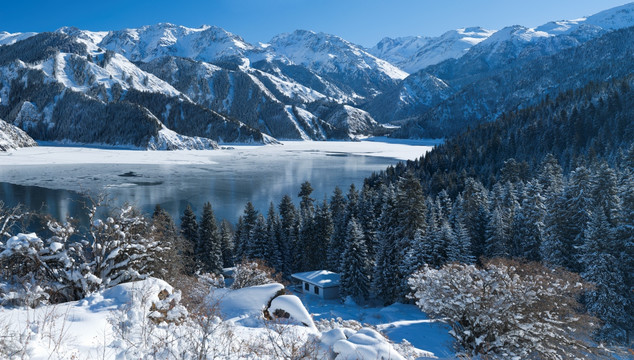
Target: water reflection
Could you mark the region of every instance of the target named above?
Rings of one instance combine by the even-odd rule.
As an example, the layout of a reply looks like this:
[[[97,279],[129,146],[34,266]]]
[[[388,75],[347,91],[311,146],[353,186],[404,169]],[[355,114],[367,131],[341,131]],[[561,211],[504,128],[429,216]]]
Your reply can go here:
[[[320,202],[325,195],[330,196],[335,186],[340,186],[345,191],[352,182],[359,187],[366,176],[396,162],[394,159],[362,156],[328,156],[322,153],[318,156],[295,154],[276,159],[263,159],[255,157],[245,157],[227,163],[208,165],[123,165],[111,164],[91,165],[9,166],[0,167],[0,199],[8,205],[21,203],[32,209],[44,209],[47,213],[62,219],[79,214],[86,199],[81,193],[92,194],[107,193],[113,205],[120,205],[126,202],[134,204],[149,214],[158,203],[178,219],[189,203],[199,215],[205,202],[211,201],[218,219],[225,218],[235,223],[247,201],[252,201],[257,209],[265,213],[271,201],[277,204],[284,194],[290,194],[296,201],[301,183],[307,180],[311,182],[315,191],[312,196]]]

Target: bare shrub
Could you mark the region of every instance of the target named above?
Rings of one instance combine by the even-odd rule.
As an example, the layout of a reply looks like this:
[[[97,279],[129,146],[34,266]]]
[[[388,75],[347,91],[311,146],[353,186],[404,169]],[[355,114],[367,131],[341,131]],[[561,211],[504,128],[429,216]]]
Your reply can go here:
[[[283,281],[280,274],[276,274],[274,269],[266,265],[265,261],[257,260],[244,260],[236,265],[234,275],[234,280],[231,286],[231,289],[238,289],[247,287],[267,284],[276,282],[281,283]]]
[[[577,300],[586,286],[578,275],[564,270],[551,270],[537,263],[522,263],[515,261],[498,259],[487,262],[480,269],[473,265],[449,264],[438,270],[426,267],[412,275],[409,281],[417,305],[431,317],[446,319],[452,327],[451,334],[468,356],[488,354],[486,356],[535,357],[550,359],[564,359],[574,355],[583,357],[594,351],[583,339],[588,339],[596,323],[593,318],[583,314],[581,307]]]

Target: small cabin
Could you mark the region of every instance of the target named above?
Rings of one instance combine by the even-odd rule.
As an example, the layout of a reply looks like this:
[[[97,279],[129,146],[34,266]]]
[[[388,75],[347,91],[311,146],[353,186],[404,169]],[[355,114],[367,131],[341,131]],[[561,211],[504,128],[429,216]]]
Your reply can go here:
[[[315,271],[305,272],[292,274],[291,277],[301,283],[302,293],[315,295],[325,299],[339,299],[340,274],[325,270]]]

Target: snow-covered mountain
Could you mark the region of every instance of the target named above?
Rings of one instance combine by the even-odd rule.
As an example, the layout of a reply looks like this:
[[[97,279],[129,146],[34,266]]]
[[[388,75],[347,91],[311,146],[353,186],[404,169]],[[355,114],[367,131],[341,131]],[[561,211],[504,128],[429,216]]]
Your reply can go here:
[[[368,52],[395,65],[401,69],[409,73],[414,73],[428,66],[436,64],[448,59],[455,59],[465,55],[470,48],[486,39],[495,32],[478,27],[472,27],[453,30],[449,31],[438,37],[425,37],[417,36],[397,38],[384,38],[372,48]]]
[[[144,26],[137,29],[127,29],[109,32],[99,43],[100,47],[120,53],[132,61],[138,61],[147,62],[163,56],[174,56],[188,58],[201,61],[212,62],[220,61],[224,59],[234,59],[245,60],[247,54],[258,50],[252,45],[246,42],[241,38],[221,28],[213,26],[203,26],[195,29],[168,23],[161,23],[154,25]]]
[[[17,127],[8,123],[1,119],[0,120],[0,151],[7,151],[12,149],[16,149],[22,147],[26,147],[37,146],[36,142],[23,131]]]
[[[536,28],[529,28],[518,25],[506,27],[492,34],[469,49],[463,56],[438,63],[411,75],[400,84],[398,88],[377,97],[364,107],[380,122],[407,120],[414,118],[435,119],[434,122],[444,121],[443,129],[455,131],[464,125],[493,119],[501,112],[540,98],[546,92],[556,92],[565,87],[554,80],[556,72],[569,73],[568,69],[562,69],[555,63],[549,68],[543,68],[532,74],[525,68],[534,62],[535,66],[549,58],[569,49],[574,49],[594,39],[598,39],[616,29],[634,26],[634,2],[581,19],[550,22]],[[584,75],[575,79],[578,86],[588,81]],[[535,90],[525,86],[534,83],[539,79],[541,83]],[[588,65],[589,59],[577,58],[580,63]],[[420,130],[422,125],[404,124]],[[511,77],[520,83],[512,84],[508,82]],[[613,67],[624,68],[623,64],[614,63]],[[434,136],[445,136],[435,130]],[[463,125],[454,127],[452,121]],[[509,74],[502,78],[501,73]],[[596,82],[603,78],[594,78]]]
[[[386,38],[369,50],[334,35],[303,30],[278,35],[265,44],[250,44],[237,35],[212,25],[193,28],[164,23],[133,29],[93,32],[70,27],[61,28],[54,33],[0,33],[0,117],[24,130],[34,139],[156,148],[199,147],[204,138],[222,142],[271,142],[279,139],[347,139],[384,131],[378,123],[395,122],[402,124],[431,114],[450,123],[488,120],[509,107],[532,100],[535,95],[530,89],[515,90],[498,74],[505,73],[526,85],[540,79],[539,94],[560,89],[558,85],[536,73],[533,79],[520,79],[523,66],[580,46],[615,30],[634,25],[634,4],[629,4],[580,19],[556,21],[534,28],[510,26],[495,32],[477,27],[453,30],[435,38],[418,37]]]
[[[297,30],[291,33],[281,34],[273,38],[269,44],[264,45],[268,53],[283,57],[293,64],[302,65],[321,76],[325,77],[341,88],[354,91],[354,97],[366,98],[375,96],[385,88],[405,78],[408,74],[386,61],[376,57],[360,47],[334,35],[303,30]]]
[[[124,57],[114,52],[100,50],[93,42],[91,34],[74,31],[72,37],[61,31],[56,33],[43,33],[0,48],[0,116],[22,129],[35,139],[76,143],[100,144],[151,149],[204,149],[217,147],[215,140],[234,142],[266,142],[268,138],[259,132],[235,120],[229,119],[194,103],[169,84],[149,73],[143,71]],[[170,113],[171,108],[180,110]]]
[[[15,43],[15,42],[23,40],[28,38],[34,35],[36,35],[37,34],[33,32],[21,33],[9,33],[1,30],[0,35],[0,46],[5,45],[10,45]]]

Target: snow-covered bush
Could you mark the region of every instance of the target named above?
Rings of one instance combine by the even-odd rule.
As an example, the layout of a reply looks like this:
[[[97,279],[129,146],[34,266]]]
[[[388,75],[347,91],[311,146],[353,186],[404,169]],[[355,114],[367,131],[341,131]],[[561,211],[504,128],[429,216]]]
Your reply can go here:
[[[8,237],[5,242],[0,242],[0,303],[4,305],[20,305],[35,306],[46,303],[58,303],[80,299],[95,290],[109,287],[125,282],[142,279],[153,273],[155,260],[161,258],[160,254],[163,250],[158,242],[150,234],[147,220],[130,206],[115,211],[104,220],[96,219],[98,205],[94,205],[89,211],[90,227],[87,234],[79,234],[72,224],[47,220],[47,228],[40,233],[50,235],[42,238],[37,233],[19,234],[9,237],[10,225],[0,225],[3,237]],[[8,224],[21,216],[18,212],[2,215],[1,224]]]
[[[267,284],[275,282],[281,282],[280,276],[275,276],[275,270],[269,267],[264,262],[257,260],[253,261],[245,260],[235,265],[234,280],[230,287],[233,289],[238,289],[253,286]]]
[[[98,207],[94,205],[90,212],[91,223],[88,242],[90,247],[87,253],[88,265],[94,275],[102,281],[102,286],[108,287],[130,281],[143,279],[152,274],[153,261],[162,250],[160,243],[149,236],[149,224],[147,219],[131,206],[125,206],[121,209],[114,211],[112,215],[103,220],[94,218]]]
[[[169,323],[181,324],[186,319],[188,312],[186,308],[181,303],[181,291],[175,291],[171,293],[167,289],[163,289],[159,292],[157,301],[153,301],[150,310],[149,318],[156,323],[166,322]]]
[[[562,270],[552,270],[535,263],[522,263],[506,260],[495,260],[487,263],[481,268],[472,265],[449,264],[438,270],[426,267],[410,276],[409,282],[417,305],[431,317],[446,319],[452,327],[451,334],[469,356],[480,355],[525,358],[533,357],[549,359],[565,359],[575,355],[583,357],[593,350],[582,339],[587,338],[593,327],[592,319],[578,312],[580,308],[577,298],[585,288],[578,275]]]

